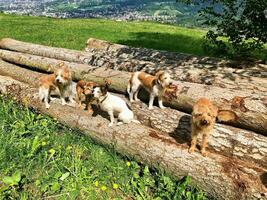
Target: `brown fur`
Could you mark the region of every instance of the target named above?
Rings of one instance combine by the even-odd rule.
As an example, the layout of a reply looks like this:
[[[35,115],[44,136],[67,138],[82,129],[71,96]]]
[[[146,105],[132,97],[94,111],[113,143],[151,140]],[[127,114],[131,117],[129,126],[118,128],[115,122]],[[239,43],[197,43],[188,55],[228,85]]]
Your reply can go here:
[[[139,76],[138,74],[138,79],[142,82],[143,86],[149,91],[151,91],[153,87],[156,83],[156,81],[158,78],[161,82],[161,78],[164,73],[164,71],[160,71],[156,73],[155,76],[149,74],[144,72],[140,72]],[[132,82],[132,78],[133,80],[134,73],[133,73],[129,81],[130,81],[130,85]]]
[[[87,82],[83,80],[80,80],[77,84],[76,86],[77,98],[78,103],[81,108],[82,104],[81,100],[83,95],[85,96],[85,106],[86,104],[85,110],[88,110],[90,113],[92,110],[92,105],[91,105],[93,101],[93,95],[92,93],[93,87],[97,86],[97,84],[93,82]]]
[[[56,82],[56,76],[58,73],[59,69],[63,69],[62,77],[66,80],[71,80],[71,73],[67,66],[62,62],[57,65],[58,69],[55,70],[53,74],[45,75],[40,78],[39,82],[39,86],[41,86],[45,88],[49,89],[50,92],[55,89],[58,88],[60,89],[60,85]]]
[[[206,148],[208,144],[208,137],[211,132],[213,129],[216,119],[218,112],[218,108],[211,103],[208,99],[204,98],[200,98],[195,104],[193,107],[192,118],[191,126],[192,130],[192,136],[191,145],[189,149],[190,154],[191,153],[195,151],[195,149],[197,141],[197,136],[202,133],[202,137],[201,152],[203,156],[207,156]]]
[[[49,75],[45,75],[41,77],[40,76],[39,85],[40,86],[42,86],[48,89],[50,89],[50,91],[55,90],[56,88],[55,75],[54,73]]]
[[[237,114],[236,116],[235,112],[228,110],[219,110],[218,113],[217,117],[218,121],[226,122],[229,121],[236,120],[237,118]]]
[[[148,74],[144,72],[141,72],[138,76],[138,78],[142,83],[144,87],[150,91],[151,91],[155,82],[156,78],[157,77]]]

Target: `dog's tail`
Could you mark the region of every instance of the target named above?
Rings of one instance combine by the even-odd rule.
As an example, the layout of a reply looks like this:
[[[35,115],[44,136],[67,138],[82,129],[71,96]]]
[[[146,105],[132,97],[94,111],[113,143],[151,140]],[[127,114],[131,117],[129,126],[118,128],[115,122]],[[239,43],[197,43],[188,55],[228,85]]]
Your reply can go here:
[[[130,121],[138,124],[141,124],[141,122],[137,120],[133,119],[134,120]]]
[[[127,87],[127,92],[130,96],[131,91],[132,81],[134,74],[132,74],[129,80]]]
[[[226,122],[229,121],[234,121],[238,118],[237,117],[236,113],[230,110],[219,110],[218,113],[217,117],[218,121]]]

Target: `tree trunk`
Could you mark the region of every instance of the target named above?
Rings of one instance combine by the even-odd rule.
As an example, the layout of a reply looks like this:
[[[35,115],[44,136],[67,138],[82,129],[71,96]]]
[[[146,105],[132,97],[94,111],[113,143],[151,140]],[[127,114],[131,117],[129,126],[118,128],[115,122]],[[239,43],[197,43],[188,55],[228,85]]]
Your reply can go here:
[[[255,131],[262,134],[267,135],[267,114],[266,97],[248,92],[244,91],[235,91],[235,90],[203,85],[199,84],[176,81],[177,86],[178,84],[177,98],[175,98],[170,102],[165,102],[170,106],[179,110],[189,113],[191,112],[192,106],[200,97],[204,96],[212,101],[222,110],[231,110],[237,115],[236,119],[230,122],[231,125]],[[101,67],[97,68],[89,65],[65,62],[73,72],[73,76],[76,81],[82,79],[99,83],[103,83],[103,78],[109,78],[112,82],[111,89],[116,92],[125,93],[126,88],[131,73],[112,70]],[[55,65],[62,61],[54,59],[20,53],[3,50],[0,50],[0,58],[18,64],[46,71],[51,72],[55,69]],[[146,93],[141,94],[141,99],[146,100],[148,96]]]
[[[158,166],[168,171],[177,177],[188,175],[192,177],[193,183],[197,185],[208,194],[219,199],[252,199],[267,198],[266,179],[267,173],[265,168],[261,168],[246,162],[212,153],[209,157],[202,157],[199,153],[189,154],[184,146],[177,143],[173,138],[166,136],[155,130],[138,124],[132,123],[127,125],[108,127],[108,120],[99,115],[93,117],[85,111],[68,106],[62,106],[58,103],[54,102],[49,109],[45,109],[44,105],[39,100],[37,96],[37,89],[26,84],[5,76],[0,76],[0,91],[5,94],[15,97],[17,100],[38,111],[56,118],[61,122],[71,127],[81,130],[84,134],[105,145],[112,145],[120,154],[131,156],[138,160],[153,166]]]
[[[267,137],[257,134],[253,132],[240,129],[220,124],[215,125],[214,133],[210,135],[209,142],[209,150],[215,153],[229,157],[237,158],[247,162],[253,162],[259,166],[267,168]],[[146,105],[141,102],[136,103],[132,103],[131,107],[138,119],[142,124],[152,128],[158,130],[163,134],[173,137],[177,142],[187,148],[191,138],[190,121],[191,116],[179,111],[168,108],[163,110],[158,109],[148,110]],[[20,81],[37,87],[37,82],[43,74],[26,69],[0,60],[0,75],[8,76]],[[123,98],[127,101],[123,95],[119,95]]]
[[[87,52],[72,50],[61,48],[50,47],[28,43],[6,38],[0,41],[0,48],[37,55],[73,62],[92,65],[98,67],[102,67],[103,66],[112,69],[126,71],[135,71],[142,70],[152,74],[159,69],[167,69],[171,71],[174,79],[188,82],[203,83],[209,85],[219,86],[225,88],[248,91],[252,93],[256,93],[262,95],[266,95],[267,91],[267,85],[266,80],[260,77],[267,77],[267,66],[263,65],[247,66],[247,63],[242,66],[245,70],[239,67],[234,66],[233,62],[228,62],[213,58],[202,58],[190,55],[173,53],[139,48],[134,48],[122,45],[112,44],[105,41],[93,39],[88,40],[88,45]]]

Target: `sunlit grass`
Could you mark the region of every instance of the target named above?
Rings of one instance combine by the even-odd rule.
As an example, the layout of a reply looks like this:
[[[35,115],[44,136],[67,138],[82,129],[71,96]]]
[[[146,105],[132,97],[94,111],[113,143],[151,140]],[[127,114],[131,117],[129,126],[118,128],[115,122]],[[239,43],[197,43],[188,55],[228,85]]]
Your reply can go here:
[[[15,103],[11,99],[6,99],[1,96],[0,99],[0,167],[0,199],[87,199],[91,200],[108,199],[175,199],[179,198],[188,199],[205,199],[204,194],[194,187],[190,186],[190,178],[187,177],[182,180],[176,180],[167,175],[167,174],[155,169],[151,169],[132,160],[118,155],[111,147],[107,148],[95,143],[89,138],[83,135],[78,130],[73,130],[59,123],[54,119],[34,112]]]
[[[32,42],[52,46],[62,47],[79,50],[85,48],[85,43],[89,37],[107,40],[112,42],[135,46],[139,46],[151,48],[188,53],[199,55],[205,55],[201,48],[202,38],[205,34],[205,30],[196,29],[192,29],[169,25],[166,25],[149,22],[120,22],[111,20],[97,19],[56,19],[41,17],[34,17],[10,15],[1,14],[0,24],[1,28],[0,33],[0,38],[9,37],[24,41]]]

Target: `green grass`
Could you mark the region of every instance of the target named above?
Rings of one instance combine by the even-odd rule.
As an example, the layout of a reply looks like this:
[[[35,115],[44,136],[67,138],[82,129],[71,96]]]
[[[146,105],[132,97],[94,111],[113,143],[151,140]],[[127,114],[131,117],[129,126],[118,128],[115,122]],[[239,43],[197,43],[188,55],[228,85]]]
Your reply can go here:
[[[87,40],[90,37],[107,40],[113,42],[139,47],[144,47],[172,51],[196,54],[197,55],[205,55],[201,47],[203,41],[202,37],[206,34],[204,30],[196,29],[192,29],[169,25],[166,25],[149,22],[119,22],[110,20],[98,19],[57,19],[41,17],[34,17],[10,15],[0,14],[0,38],[9,37],[24,41],[32,42],[46,45],[80,50],[84,48]]]
[[[0,38],[7,37],[14,38],[19,40],[41,44],[51,46],[81,50],[85,48],[85,44],[88,38],[92,37],[105,40],[116,43],[128,45],[136,47],[141,47],[178,52],[187,53],[200,56],[213,56],[215,55],[213,50],[204,51],[203,47],[204,37],[206,33],[206,30],[197,28],[188,28],[171,25],[162,24],[150,22],[121,22],[112,20],[98,19],[58,19],[42,17],[34,17],[2,14],[0,14]],[[251,52],[251,57],[253,58],[266,60],[267,44],[264,45],[264,50]],[[217,56],[225,57],[225,55],[217,53]]]
[[[119,155],[111,148],[106,148],[94,143],[90,138],[82,135],[79,131],[71,129],[59,123],[54,119],[34,112],[13,102],[12,100],[1,97],[0,98],[0,169],[0,199],[39,199],[43,198],[60,199],[127,199],[189,199],[200,200],[205,198],[202,192],[190,185],[190,178],[186,177],[182,180],[176,180],[171,178],[165,173],[155,169],[151,169],[132,160]]]

